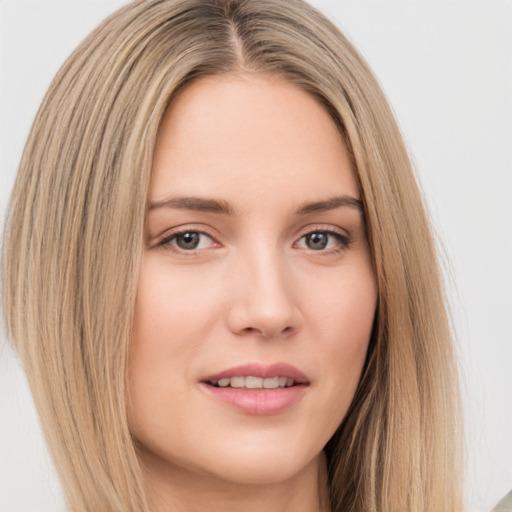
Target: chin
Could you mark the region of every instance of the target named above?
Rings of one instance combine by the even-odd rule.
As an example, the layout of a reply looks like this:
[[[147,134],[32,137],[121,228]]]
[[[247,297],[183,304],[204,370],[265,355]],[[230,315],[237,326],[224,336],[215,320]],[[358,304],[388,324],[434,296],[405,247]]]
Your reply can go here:
[[[289,457],[286,453],[281,453],[277,456],[272,458],[266,457],[254,457],[250,460],[246,459],[227,459],[219,462],[213,470],[209,472],[210,476],[232,483],[243,485],[269,485],[282,483],[295,477],[311,464],[315,463],[319,454],[316,454],[311,460],[307,460]]]
[[[192,475],[205,479],[205,482],[214,480],[228,484],[251,485],[265,485],[282,483],[298,475],[312,464],[316,464],[319,457],[322,452],[322,447],[307,446],[302,443],[298,446],[294,446],[281,439],[279,443],[256,438],[250,439],[240,439],[234,443],[227,438],[205,446],[184,446],[177,452],[173,450],[168,450],[163,446],[153,446],[153,450],[147,450],[147,446],[139,453],[148,465],[148,469],[158,467],[171,478],[177,481]]]
[[[280,483],[296,476],[308,466],[315,463],[322,452],[323,445],[313,446],[309,443],[290,443],[290,439],[282,438],[278,441],[262,438],[251,438],[229,445],[219,443],[218,449],[209,451],[209,456],[197,466],[209,469],[209,473],[232,483],[258,485]]]

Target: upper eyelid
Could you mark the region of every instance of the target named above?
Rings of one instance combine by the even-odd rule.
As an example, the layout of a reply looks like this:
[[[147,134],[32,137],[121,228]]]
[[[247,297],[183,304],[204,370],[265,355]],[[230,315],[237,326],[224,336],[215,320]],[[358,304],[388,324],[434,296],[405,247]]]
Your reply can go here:
[[[216,236],[206,230],[198,228],[184,226],[186,227],[180,227],[174,228],[169,232],[167,230],[167,234],[161,235],[161,238],[165,238],[175,236],[184,233],[191,232],[195,232],[200,234],[204,234],[213,238]],[[342,234],[346,236],[345,231],[341,228],[331,226],[319,225],[315,225],[307,228],[300,236],[301,237],[313,232],[329,232]]]
[[[160,243],[165,240],[170,239],[181,234],[185,233],[192,232],[205,235],[216,241],[216,236],[211,232],[205,229],[199,228],[198,227],[180,226],[181,227],[172,228],[164,231],[162,234],[155,237],[156,243]]]
[[[336,226],[328,225],[314,225],[312,226],[308,226],[307,230],[303,232],[300,238],[314,232],[320,232],[337,234],[347,238],[351,238],[346,230]]]
[[[179,229],[174,230],[163,235],[162,238],[174,237],[175,236],[186,233],[196,233],[205,235],[211,237],[209,238],[214,238],[214,236],[210,233],[204,230],[191,228],[186,228],[182,229],[178,228]]]
[[[325,233],[329,235],[333,236],[338,239],[338,242],[347,247],[352,243],[352,238],[347,234],[337,230],[331,229],[313,229],[309,231],[304,233],[303,233],[295,243],[296,244],[300,242],[303,238],[313,233]],[[322,251],[317,251],[320,252]]]
[[[212,241],[218,244],[220,243],[215,235],[207,230],[198,227],[188,226],[185,225],[174,228],[157,237],[156,238],[155,245],[159,245],[181,234],[189,232],[193,232],[207,236],[212,239]],[[337,226],[321,224],[314,225],[310,225],[300,230],[300,234],[297,233],[298,238],[295,240],[294,244],[309,234],[319,232],[329,233],[341,236],[349,241],[351,237],[349,235],[345,230]]]
[[[338,232],[345,231],[340,228],[329,226],[317,225],[319,226],[314,226],[309,228],[306,230],[306,234],[310,232]]]

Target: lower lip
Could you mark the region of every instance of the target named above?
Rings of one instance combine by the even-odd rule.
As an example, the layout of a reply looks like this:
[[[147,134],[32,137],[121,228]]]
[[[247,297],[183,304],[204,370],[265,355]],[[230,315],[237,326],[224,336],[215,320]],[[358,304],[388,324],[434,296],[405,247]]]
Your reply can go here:
[[[202,383],[202,387],[206,389],[208,393],[224,403],[247,414],[256,415],[268,415],[277,414],[289,408],[301,399],[305,393],[308,386],[304,384],[291,386],[287,388],[265,389],[250,390],[245,388],[221,388]]]

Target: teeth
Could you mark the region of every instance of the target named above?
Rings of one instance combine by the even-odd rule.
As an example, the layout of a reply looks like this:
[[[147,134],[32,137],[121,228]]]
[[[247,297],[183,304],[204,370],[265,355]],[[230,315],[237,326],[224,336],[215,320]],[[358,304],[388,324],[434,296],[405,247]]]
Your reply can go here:
[[[220,379],[218,382],[219,387],[227,387],[230,383],[230,378],[223,378],[224,379]]]
[[[244,376],[235,376],[237,377],[223,378],[216,382],[212,382],[211,384],[224,388],[229,386],[235,388],[260,389],[274,389],[294,386],[294,379],[278,376],[270,378],[263,378],[252,376],[242,377]]]
[[[230,383],[231,387],[238,388],[245,387],[245,378],[243,377],[233,377],[230,379]]]
[[[275,389],[279,387],[279,377],[275,377],[273,378],[269,378],[263,379],[263,387],[267,389]]]
[[[263,386],[263,379],[261,378],[251,376],[247,376],[245,379],[245,387],[251,389],[262,388]]]

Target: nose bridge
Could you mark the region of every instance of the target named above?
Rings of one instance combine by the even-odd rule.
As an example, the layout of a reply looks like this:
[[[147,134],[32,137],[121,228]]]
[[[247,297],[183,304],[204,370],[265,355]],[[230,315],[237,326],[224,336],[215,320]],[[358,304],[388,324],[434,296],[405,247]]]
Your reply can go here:
[[[276,243],[261,239],[245,248],[240,250],[234,272],[237,274],[235,281],[235,289],[230,312],[231,329],[238,333],[252,333],[256,332],[266,337],[272,337],[285,333],[290,333],[296,329],[298,325],[299,316],[289,270],[287,266],[285,256],[279,249]]]

